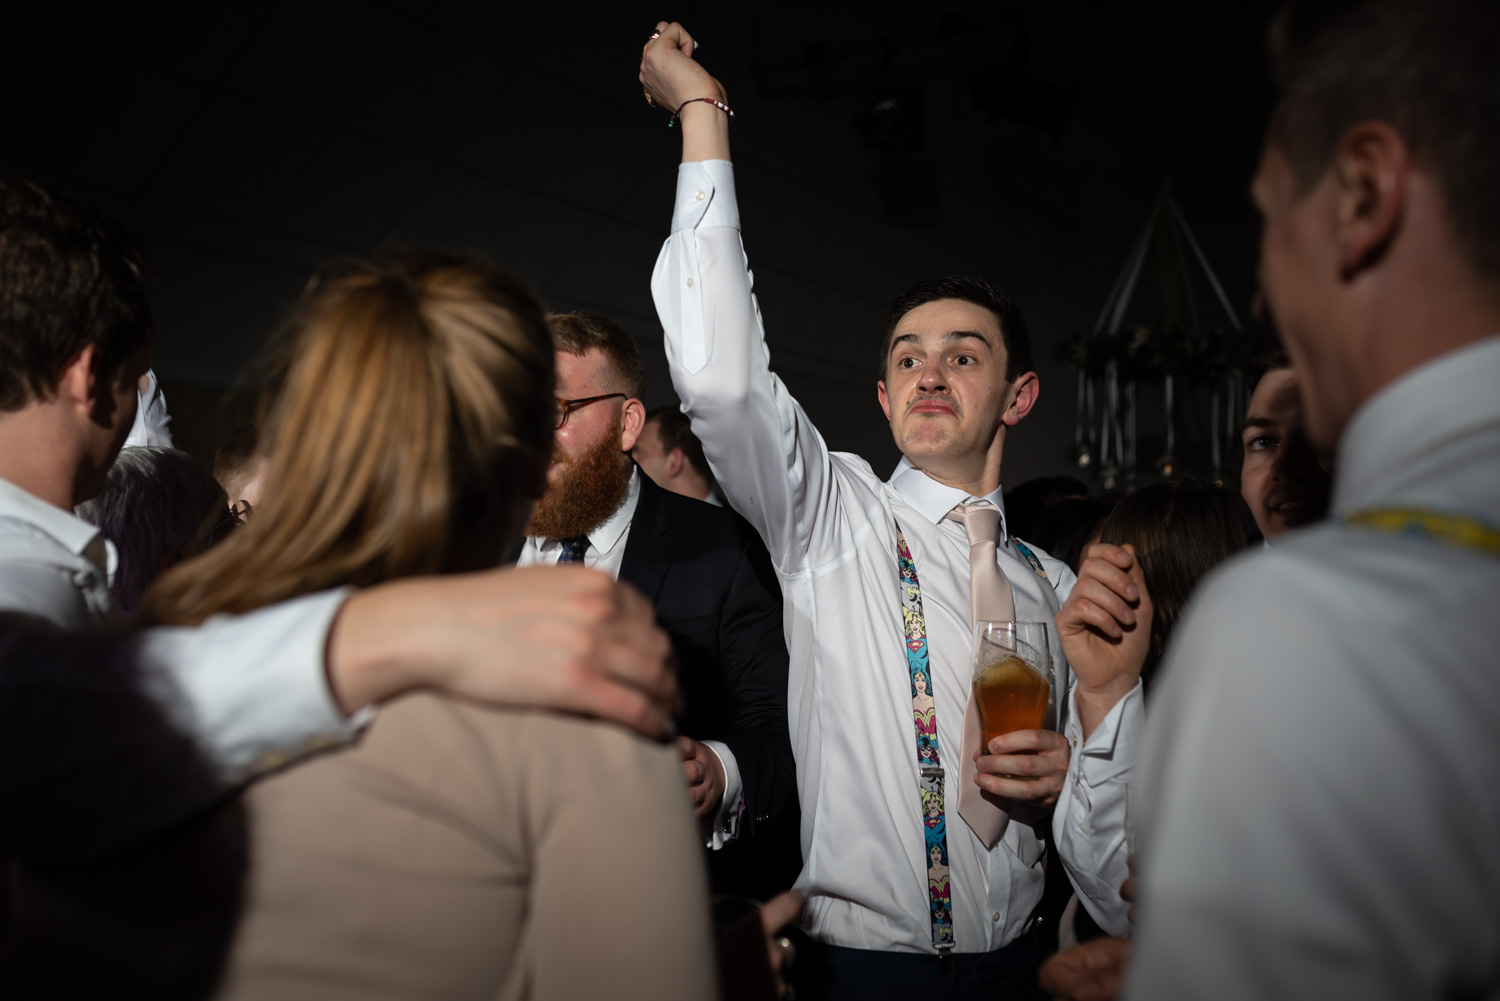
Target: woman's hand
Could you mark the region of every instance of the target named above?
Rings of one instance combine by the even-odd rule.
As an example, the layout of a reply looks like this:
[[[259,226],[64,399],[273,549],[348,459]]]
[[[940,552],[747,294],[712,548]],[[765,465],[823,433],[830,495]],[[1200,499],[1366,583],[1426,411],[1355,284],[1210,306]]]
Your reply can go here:
[[[1085,740],[1113,705],[1135,688],[1148,653],[1153,609],[1134,546],[1090,545],[1079,569],[1079,579],[1055,620],[1064,653],[1077,681],[1075,697]]]

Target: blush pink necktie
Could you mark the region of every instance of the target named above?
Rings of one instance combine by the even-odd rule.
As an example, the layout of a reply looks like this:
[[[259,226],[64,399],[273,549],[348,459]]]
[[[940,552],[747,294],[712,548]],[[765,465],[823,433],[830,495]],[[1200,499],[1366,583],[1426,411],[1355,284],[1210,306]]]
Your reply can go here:
[[[1013,621],[1015,617],[1013,591],[998,564],[996,541],[1000,519],[1000,511],[985,500],[966,505],[957,505],[946,517],[963,523],[970,543],[969,562],[971,593],[971,623],[982,621]],[[1007,829],[1009,818],[999,799],[988,795],[974,783],[977,767],[972,755],[981,742],[980,719],[971,688],[964,718],[959,771],[959,814],[988,849],[992,849]],[[966,659],[965,670],[972,665]]]
[[[1014,621],[1014,605],[1011,587],[998,566],[996,542],[1000,520],[1000,511],[987,501],[979,501],[972,504],[955,506],[946,519],[963,523],[970,544],[969,565],[971,592],[971,623],[981,621]]]

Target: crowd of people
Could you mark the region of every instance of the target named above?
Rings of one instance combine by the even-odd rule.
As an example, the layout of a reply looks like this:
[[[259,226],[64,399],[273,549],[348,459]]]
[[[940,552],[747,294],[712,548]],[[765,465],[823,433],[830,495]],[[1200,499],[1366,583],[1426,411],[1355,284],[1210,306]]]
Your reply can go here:
[[[1270,50],[1279,97],[1252,192],[1265,222],[1260,264],[1265,310],[1284,343],[1253,360],[1238,489],[1181,477],[1102,497],[1066,476],[1001,489],[1005,445],[1034,411],[1040,390],[1021,306],[981,278],[921,280],[895,297],[872,381],[902,460],[888,477],[857,456],[832,450],[775,373],[749,271],[730,151],[731,102],[682,24],[659,22],[642,49],[638,83],[679,129],[683,149],[670,228],[650,281],[679,407],[647,412],[639,345],[607,315],[547,312],[523,281],[472,253],[403,249],[332,262],[317,271],[275,335],[255,422],[227,438],[209,468],[173,446],[167,403],[151,368],[152,326],[141,246],[107,216],[32,178],[0,176],[0,892],[0,996],[22,998],[1073,998],[1488,998],[1500,983],[1499,660],[1482,627],[1500,584],[1500,206],[1487,168],[1500,165],[1499,12],[1475,0],[1293,0],[1274,20]],[[973,655],[987,623],[1025,627],[1050,667],[1050,718],[982,740]]]

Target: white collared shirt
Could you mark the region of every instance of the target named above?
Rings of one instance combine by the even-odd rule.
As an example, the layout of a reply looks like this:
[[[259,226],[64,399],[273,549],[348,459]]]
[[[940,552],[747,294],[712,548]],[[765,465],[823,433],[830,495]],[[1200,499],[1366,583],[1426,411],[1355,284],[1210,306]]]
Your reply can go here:
[[[349,739],[372,717],[367,711],[346,719],[337,706],[328,687],[324,659],[328,630],[350,589],[341,589],[291,601],[239,617],[216,616],[197,628],[161,628],[144,631],[136,665],[139,682],[180,729],[195,736],[209,761],[225,781],[236,782],[283,764],[293,756]],[[0,610],[36,615],[68,631],[81,631],[109,623],[116,615],[107,579],[113,548],[96,527],[10,483],[0,479]],[[58,684],[65,688],[74,675],[59,671]]]
[[[672,378],[726,499],[763,535],[782,583],[790,658],[789,718],[801,800],[804,867],[797,886],[808,894],[805,924],[815,938],[846,947],[913,952],[933,951],[909,673],[894,539],[898,521],[918,569],[928,635],[938,732],[944,761],[953,917],[958,952],[989,952],[1021,934],[1042,891],[1041,845],[1034,829],[1014,820],[995,849],[987,851],[956,813],[960,732],[970,688],[971,634],[967,535],[961,525],[943,520],[954,505],[971,499],[964,491],[942,485],[904,461],[886,483],[859,457],[831,451],[783,384],[772,372],[740,236],[732,166],[723,160],[681,165],[673,227],[653,274],[653,294],[665,331]],[[1039,552],[1047,577],[1038,575],[1007,535],[996,555],[1012,587],[1018,619],[1050,622],[1076,579],[1066,566]],[[1069,684],[1067,664],[1054,648],[1061,687]],[[1109,720],[1090,740],[1111,743]],[[1107,784],[1092,804],[1119,792]],[[999,489],[988,498],[1003,514],[1003,504]]]
[[[39,616],[70,632],[109,622],[116,613],[107,581],[115,560],[112,543],[105,539],[97,527],[5,480],[0,480],[0,609]]]
[[[1433,540],[1351,527],[1337,520],[1363,508],[1417,507],[1462,514],[1500,525],[1500,335],[1415,368],[1363,403],[1339,442],[1332,507],[1335,521],[1278,536],[1274,548],[1241,557],[1204,583],[1172,640],[1142,753],[1141,897],[1129,995],[1141,999],[1493,998],[1500,974],[1500,653],[1495,627],[1500,557]]]
[[[639,468],[633,468],[625,498],[613,513],[588,534],[589,546],[584,555],[584,565],[608,574],[618,581],[630,528],[640,495]],[[704,740],[703,744],[715,753],[725,771],[726,787],[712,826],[708,847],[718,850],[737,837],[740,808],[743,797],[743,783],[736,759],[731,750],[722,741]],[[517,567],[556,565],[562,552],[562,541],[548,538],[527,537],[517,560]]]

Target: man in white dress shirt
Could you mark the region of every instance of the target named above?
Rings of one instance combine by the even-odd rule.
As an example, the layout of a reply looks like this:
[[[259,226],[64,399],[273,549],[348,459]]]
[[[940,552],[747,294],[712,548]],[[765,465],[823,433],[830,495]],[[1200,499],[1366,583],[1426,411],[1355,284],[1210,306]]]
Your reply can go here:
[[[1500,998],[1500,669],[1494,608],[1500,585],[1500,131],[1500,92],[1494,85],[1500,11],[1494,4],[1453,0],[1367,0],[1340,4],[1290,3],[1272,29],[1273,67],[1282,93],[1252,190],[1265,222],[1260,260],[1263,285],[1302,386],[1306,433],[1320,451],[1337,451],[1331,521],[1279,538],[1273,548],[1238,561],[1206,583],[1176,634],[1144,750],[1140,922],[1127,994],[1142,999]]]
[[[797,886],[808,894],[806,929],[822,947],[809,957],[820,995],[832,997],[1034,997],[1038,950],[1032,914],[1042,895],[1046,808],[1061,792],[1077,732],[1021,731],[994,739],[971,781],[959,777],[964,760],[980,750],[961,741],[971,675],[971,549],[992,545],[1018,620],[1050,622],[1075,579],[1065,566],[1007,536],[999,480],[1005,439],[1036,402],[1037,383],[1019,310],[980,281],[953,279],[923,283],[897,302],[886,337],[877,394],[904,458],[888,481],[857,456],[832,452],[771,369],[740,235],[723,91],[691,57],[694,44],[680,25],[662,23],[644,51],[640,77],[657,105],[678,110],[684,149],[672,230],[655,267],[653,287],[675,386],[726,498],[763,535],[782,581],[791,664],[789,712],[802,806],[804,868]],[[1064,856],[1115,859],[1124,827],[1092,821],[1091,811],[1124,813],[1112,761],[1114,732],[1123,713],[1139,711],[1136,692],[1103,721],[1078,756],[1092,763],[1056,826]],[[1010,813],[991,848],[959,816],[960,792],[987,792],[985,806]],[[999,513],[997,533],[971,542],[965,527],[947,518],[982,500]],[[913,593],[918,592],[924,631],[911,635]],[[897,539],[904,539],[917,580],[906,579]],[[929,671],[916,668],[908,650],[927,650]],[[1069,691],[1066,664],[1057,656],[1059,694]],[[943,767],[930,768],[934,737]]]
[[[71,510],[97,491],[134,421],[152,345],[138,247],[107,217],[23,178],[0,176],[0,511],[0,612],[6,613],[0,676],[8,751],[0,778],[0,852],[16,844],[20,824],[26,845],[57,846],[36,827],[88,845],[87,854],[173,822],[217,793],[217,783],[238,783],[304,752],[351,738],[368,718],[366,707],[424,685],[506,704],[541,704],[612,717],[657,736],[667,728],[676,686],[665,662],[665,639],[651,624],[647,603],[597,575],[562,571],[490,573],[314,595],[237,618],[217,618],[196,629],[155,629],[138,637],[99,640],[109,650],[127,648],[119,668],[91,670],[90,659],[67,637],[32,641],[47,626],[71,632],[108,624],[115,616],[108,584],[111,545]],[[206,763],[211,786],[174,789],[143,774],[182,745],[184,735]],[[82,704],[128,706],[145,694],[174,732],[143,732],[140,714],[83,711]],[[160,799],[133,798],[130,811],[105,810],[121,789],[161,790]],[[28,753],[23,737],[40,725],[61,754]]]

